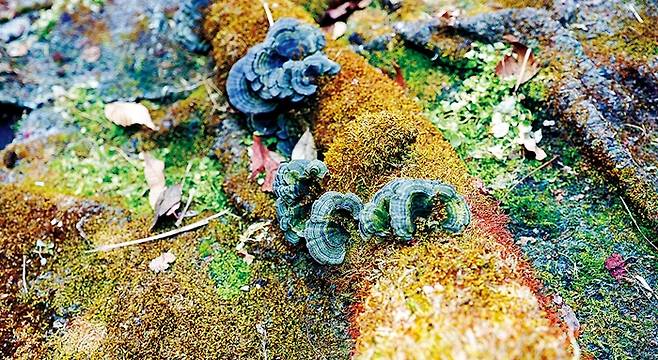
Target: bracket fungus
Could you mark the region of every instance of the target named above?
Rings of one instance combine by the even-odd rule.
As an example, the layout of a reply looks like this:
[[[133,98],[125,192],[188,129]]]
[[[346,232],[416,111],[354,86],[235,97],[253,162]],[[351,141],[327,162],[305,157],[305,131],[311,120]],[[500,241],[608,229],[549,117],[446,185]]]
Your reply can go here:
[[[290,162],[281,164],[278,170],[273,183],[273,192],[277,198],[276,203],[276,210],[280,228],[284,233],[286,240],[293,244],[297,244],[303,235],[310,211],[312,198],[304,202],[311,192],[311,188],[314,183],[318,183],[328,172],[326,165],[322,162],[317,160],[294,160]]]
[[[318,200],[313,203],[310,217],[306,224],[304,235],[306,239],[306,244],[310,254],[318,263],[335,265],[343,263],[346,251],[346,244],[350,236],[344,225],[342,218],[350,217],[357,221],[363,206],[362,202],[358,196],[352,193],[343,194],[335,191],[330,191],[323,194]]]
[[[241,112],[250,115],[273,112],[281,102],[299,102],[316,92],[317,88],[315,81],[317,77],[327,74],[336,75],[341,68],[338,64],[328,59],[322,51],[326,43],[324,36],[318,28],[291,18],[281,18],[271,26],[264,41],[252,47],[245,56],[236,62],[229,72],[226,87],[230,103]]]
[[[428,216],[434,207],[434,203],[437,198],[444,204],[446,211],[446,218],[441,225],[444,230],[454,233],[461,233],[470,222],[471,216],[467,203],[464,198],[456,192],[452,186],[433,180],[411,179],[396,179],[387,184],[375,194],[371,202],[367,203],[359,216],[359,229],[363,238],[369,238],[374,235],[382,237],[389,235],[392,228],[394,235],[406,241],[410,241],[416,229],[414,220],[419,217]]]

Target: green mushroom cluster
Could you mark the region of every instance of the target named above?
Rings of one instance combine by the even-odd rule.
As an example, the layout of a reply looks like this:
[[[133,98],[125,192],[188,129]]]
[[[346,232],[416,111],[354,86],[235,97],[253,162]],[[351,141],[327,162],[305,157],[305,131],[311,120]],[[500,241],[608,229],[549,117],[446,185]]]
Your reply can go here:
[[[451,186],[435,180],[413,179],[394,179],[377,192],[369,203],[364,204],[357,195],[350,193],[344,194],[333,191],[326,192],[313,200],[311,188],[319,183],[328,172],[326,165],[318,160],[295,160],[280,165],[273,186],[276,197],[276,207],[279,224],[289,242],[295,246],[304,237],[309,253],[318,263],[336,265],[344,261],[347,241],[350,237],[346,225],[354,220],[358,221],[359,232],[365,240],[373,236],[386,237],[393,235],[405,241],[410,241],[416,230],[415,220],[420,217],[429,217],[437,201],[442,203],[446,211],[446,219],[441,223],[441,228],[448,232],[461,233],[470,222],[471,218],[470,210],[464,198]]]

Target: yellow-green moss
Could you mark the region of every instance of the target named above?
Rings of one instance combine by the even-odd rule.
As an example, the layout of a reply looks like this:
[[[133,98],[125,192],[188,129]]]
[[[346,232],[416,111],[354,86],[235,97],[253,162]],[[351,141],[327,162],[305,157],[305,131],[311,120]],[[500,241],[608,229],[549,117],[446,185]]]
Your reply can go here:
[[[246,53],[249,47],[263,40],[269,27],[262,1],[241,0],[236,2],[229,3],[218,1],[211,4],[204,22],[204,30],[207,38],[211,42],[213,55],[220,77],[227,73],[231,66]],[[313,18],[305,11],[288,0],[267,1],[274,20],[283,17],[295,17],[313,24]]]

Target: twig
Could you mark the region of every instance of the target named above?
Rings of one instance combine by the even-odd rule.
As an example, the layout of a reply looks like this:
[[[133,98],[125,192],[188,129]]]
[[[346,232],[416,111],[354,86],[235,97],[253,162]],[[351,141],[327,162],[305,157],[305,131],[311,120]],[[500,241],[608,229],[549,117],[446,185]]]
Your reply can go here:
[[[22,280],[24,293],[28,294],[28,286],[26,278],[26,255],[23,255],[22,270]]]
[[[514,92],[516,92],[521,84],[524,74],[525,74],[530,55],[532,50],[530,48],[526,48],[521,68],[521,70],[517,78],[517,80],[514,88]]]
[[[143,167],[134,162],[134,160],[129,157],[122,149],[118,147],[113,146],[109,148],[116,151],[117,151],[121,157],[122,157],[129,163],[133,166],[138,169],[142,168]]]
[[[221,93],[214,84],[210,78],[206,78],[204,81],[204,86],[208,96],[213,105],[213,110],[219,112],[220,112],[221,109],[215,98],[216,93],[221,95]]]
[[[108,251],[128,246],[136,245],[144,243],[158,240],[174,236],[186,232],[190,231],[209,224],[210,221],[230,213],[227,209],[222,211],[204,219],[177,229],[160,234],[144,238],[116,244],[112,244],[102,245],[86,252],[87,253],[101,252]]]
[[[261,1],[262,4],[266,13],[266,14],[270,28],[274,23],[274,22],[272,14],[268,5],[267,2],[263,1]]]
[[[195,194],[195,190],[196,189],[192,188],[189,193],[188,199],[185,207],[183,211],[178,219],[175,224],[176,227],[179,227],[182,223],[183,219],[185,218],[185,214],[187,214],[187,212],[192,201],[192,199]]]
[[[637,230],[648,244],[652,246],[656,251],[658,251],[658,247],[651,242],[643,233],[640,228],[637,222],[629,208],[626,203],[623,197],[619,196],[620,199],[635,226]]]
[[[503,198],[508,196],[509,194],[513,189],[524,181],[533,174],[542,169],[546,167],[554,161],[559,157],[559,155],[555,155],[554,157],[540,166],[534,169],[527,174],[508,188],[508,190],[503,197]]]
[[[628,9],[630,10],[636,19],[639,23],[644,23],[644,21],[636,10],[634,6],[635,5],[628,3],[630,4],[627,4]]]

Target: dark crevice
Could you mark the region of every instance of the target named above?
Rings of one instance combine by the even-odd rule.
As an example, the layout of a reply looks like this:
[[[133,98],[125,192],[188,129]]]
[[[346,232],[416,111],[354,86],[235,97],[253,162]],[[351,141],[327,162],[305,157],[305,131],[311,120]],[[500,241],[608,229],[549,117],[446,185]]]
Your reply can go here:
[[[0,103],[0,150],[4,149],[6,146],[12,142],[15,136],[14,129],[14,125],[28,109],[12,104],[4,103]]]

